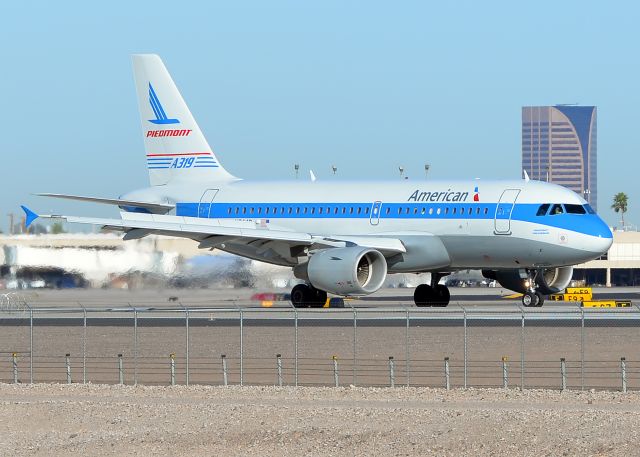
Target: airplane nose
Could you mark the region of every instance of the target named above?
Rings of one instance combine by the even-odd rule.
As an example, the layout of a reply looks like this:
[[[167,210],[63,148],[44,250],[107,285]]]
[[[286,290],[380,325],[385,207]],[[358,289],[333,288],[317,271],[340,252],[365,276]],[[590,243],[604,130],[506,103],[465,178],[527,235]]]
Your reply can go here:
[[[611,238],[599,237],[594,240],[593,245],[595,249],[594,250],[594,251],[603,255],[608,252],[608,251],[611,246],[613,241],[613,240],[612,236]]]
[[[599,223],[593,241],[593,246],[594,252],[598,253],[602,255],[606,253],[612,245],[613,239],[613,235],[610,229],[606,223],[602,219],[598,218]]]

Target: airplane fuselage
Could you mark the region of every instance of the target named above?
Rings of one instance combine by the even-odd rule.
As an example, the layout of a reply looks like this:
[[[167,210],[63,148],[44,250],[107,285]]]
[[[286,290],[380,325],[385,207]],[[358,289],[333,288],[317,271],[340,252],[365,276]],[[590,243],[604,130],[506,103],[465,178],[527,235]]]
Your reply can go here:
[[[407,246],[403,260],[389,265],[389,272],[427,271],[435,269],[450,270],[473,268],[534,268],[573,265],[596,258],[606,252],[612,241],[612,235],[607,225],[589,208],[584,200],[568,189],[548,183],[533,181],[375,181],[255,182],[240,180],[203,186],[178,185],[147,188],[127,194],[121,198],[176,203],[174,215],[189,218],[212,219],[242,227],[287,230],[326,236],[369,236],[398,238]],[[264,246],[245,244],[236,247],[231,239],[221,249],[273,263],[295,265],[295,258],[261,256]],[[429,240],[436,236],[443,244],[448,258],[443,258],[443,252],[434,252]],[[563,205],[561,214],[551,214],[552,205]],[[539,213],[541,205],[549,204],[544,215]],[[581,215],[575,212],[577,207],[584,208]]]

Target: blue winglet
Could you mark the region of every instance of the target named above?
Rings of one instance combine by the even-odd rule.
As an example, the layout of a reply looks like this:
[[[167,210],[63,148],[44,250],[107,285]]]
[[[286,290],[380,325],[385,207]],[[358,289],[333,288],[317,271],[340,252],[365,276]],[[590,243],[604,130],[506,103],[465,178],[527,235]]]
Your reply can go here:
[[[32,211],[30,209],[23,205],[21,205],[22,210],[25,212],[26,218],[26,227],[28,228],[34,220],[38,218],[40,216],[39,215]]]

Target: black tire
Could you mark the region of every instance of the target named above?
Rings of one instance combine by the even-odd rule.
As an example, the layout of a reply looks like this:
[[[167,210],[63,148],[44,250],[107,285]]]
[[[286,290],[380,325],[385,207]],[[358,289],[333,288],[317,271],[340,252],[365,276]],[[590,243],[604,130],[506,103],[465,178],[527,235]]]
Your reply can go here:
[[[417,286],[414,292],[414,301],[417,307],[427,307],[432,306],[434,298],[434,293],[433,289],[430,285],[422,284]]]
[[[309,289],[310,302],[309,300],[309,306],[313,308],[321,308],[325,305],[327,298],[327,292],[311,287]]]
[[[529,291],[524,294],[522,298],[522,302],[525,307],[536,307],[539,301],[538,296],[535,292],[534,292]]]
[[[447,287],[439,284],[440,285],[436,285],[434,290],[435,300],[433,306],[444,307],[448,306],[450,299],[450,293]]]
[[[310,288],[305,284],[298,284],[292,289],[291,294],[291,301],[292,305],[296,308],[303,308],[309,306],[309,302]]]
[[[542,307],[544,303],[545,299],[545,295],[538,291],[535,292],[535,293],[538,299],[536,306],[537,307]]]

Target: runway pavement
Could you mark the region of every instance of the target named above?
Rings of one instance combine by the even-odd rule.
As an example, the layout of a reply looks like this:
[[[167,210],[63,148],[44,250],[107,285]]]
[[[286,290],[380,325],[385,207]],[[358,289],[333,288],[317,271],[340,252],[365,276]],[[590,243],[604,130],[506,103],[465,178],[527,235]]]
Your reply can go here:
[[[251,308],[262,307],[261,301],[251,299],[252,295],[261,292],[273,292],[281,295],[289,292],[288,289],[260,290],[247,288],[235,289],[137,289],[133,290],[101,289],[34,290],[13,292],[13,296],[33,307],[84,307],[88,308],[113,307],[142,307],[165,308],[179,307],[202,308]],[[521,301],[516,298],[504,298],[514,294],[510,291],[502,288],[451,288],[451,307],[455,306],[472,307],[477,306],[518,307]],[[415,308],[413,301],[413,289],[383,289],[369,296],[347,301],[347,307],[362,308],[380,307],[389,308]],[[640,288],[594,288],[594,299],[631,300],[634,305],[640,305]],[[543,308],[559,306],[568,307],[575,307],[576,303],[551,303],[547,301]],[[292,307],[288,301],[275,301],[272,306],[282,308]]]

